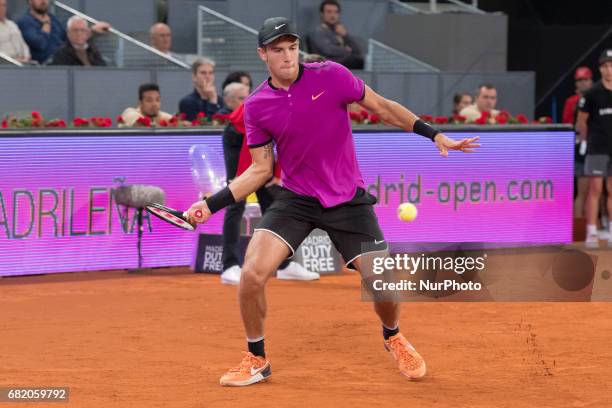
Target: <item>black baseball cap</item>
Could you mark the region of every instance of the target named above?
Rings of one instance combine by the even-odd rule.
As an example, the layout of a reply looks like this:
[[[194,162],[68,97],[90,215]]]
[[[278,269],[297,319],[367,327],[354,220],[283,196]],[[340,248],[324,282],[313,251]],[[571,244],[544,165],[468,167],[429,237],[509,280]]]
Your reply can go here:
[[[265,20],[258,34],[258,40],[259,48],[271,43],[282,36],[289,35],[300,39],[296,29],[292,22],[288,19],[284,17],[273,17]]]
[[[599,58],[599,63],[600,65],[608,61],[612,61],[612,49],[608,48],[610,49],[605,49],[601,54]]]

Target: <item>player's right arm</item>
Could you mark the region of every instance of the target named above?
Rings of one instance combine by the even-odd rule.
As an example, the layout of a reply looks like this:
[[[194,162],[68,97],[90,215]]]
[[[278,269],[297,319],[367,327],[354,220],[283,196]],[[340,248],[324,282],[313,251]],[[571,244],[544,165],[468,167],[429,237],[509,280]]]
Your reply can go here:
[[[268,144],[250,149],[252,159],[252,163],[246,171],[232,181],[229,186],[205,200],[194,203],[187,212],[187,218],[189,222],[193,224],[206,222],[214,212],[234,202],[238,202],[245,199],[248,195],[255,191],[272,179],[273,175],[274,157],[273,144],[271,140]],[[195,214],[200,209],[202,216],[196,218]]]
[[[243,200],[249,195],[257,190],[271,180],[273,176],[274,158],[273,143],[270,142],[263,146],[249,149],[252,157],[252,164],[241,175],[237,177],[231,182],[229,187],[236,202]]]

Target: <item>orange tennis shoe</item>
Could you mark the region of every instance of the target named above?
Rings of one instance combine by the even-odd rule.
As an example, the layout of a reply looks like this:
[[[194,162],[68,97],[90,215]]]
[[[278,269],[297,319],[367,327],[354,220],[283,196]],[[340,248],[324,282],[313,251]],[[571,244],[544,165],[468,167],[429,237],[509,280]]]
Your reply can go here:
[[[243,352],[244,356],[239,366],[232,368],[220,378],[220,384],[223,386],[247,386],[264,380],[271,375],[271,367],[269,361],[262,357],[256,356],[249,352]]]
[[[386,340],[385,341],[385,349],[390,352],[398,364],[401,374],[409,378],[414,380],[422,378],[426,372],[426,365],[423,359],[414,348],[400,332]]]

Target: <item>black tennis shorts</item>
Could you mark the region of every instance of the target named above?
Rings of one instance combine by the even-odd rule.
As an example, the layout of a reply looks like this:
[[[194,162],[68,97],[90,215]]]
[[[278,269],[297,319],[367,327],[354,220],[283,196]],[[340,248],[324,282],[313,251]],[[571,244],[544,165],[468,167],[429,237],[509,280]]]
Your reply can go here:
[[[372,205],[376,204],[377,199],[362,188],[358,188],[353,199],[345,203],[325,209],[316,198],[297,194],[287,189],[275,185],[271,190],[274,197],[274,201],[264,214],[262,219],[255,230],[262,230],[270,232],[277,236],[287,244],[292,252],[291,257],[302,242],[310,233],[313,229],[318,228],[326,231],[334,245],[345,261],[347,265],[365,252],[382,251],[388,248]],[[369,250],[363,251],[364,243]]]

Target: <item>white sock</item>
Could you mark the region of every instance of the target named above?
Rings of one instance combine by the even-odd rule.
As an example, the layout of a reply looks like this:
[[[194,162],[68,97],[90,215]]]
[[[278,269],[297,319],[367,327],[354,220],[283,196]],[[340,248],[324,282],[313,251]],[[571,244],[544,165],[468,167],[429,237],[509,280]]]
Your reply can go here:
[[[593,224],[587,224],[587,236],[596,235],[597,235],[597,226]]]

